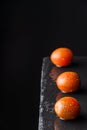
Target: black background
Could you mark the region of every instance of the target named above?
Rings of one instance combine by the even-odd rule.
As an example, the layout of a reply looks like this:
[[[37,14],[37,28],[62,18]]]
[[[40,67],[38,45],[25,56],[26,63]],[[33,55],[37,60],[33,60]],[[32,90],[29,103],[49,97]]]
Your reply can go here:
[[[9,130],[26,130],[30,129],[33,130],[38,128],[39,105],[40,95],[40,82],[41,68],[43,57],[49,56],[50,54],[55,48],[64,46],[73,49],[74,55],[83,56],[87,55],[87,17],[87,2],[83,0],[83,1],[64,0],[50,1],[31,1],[27,0],[23,1],[24,0],[16,1],[3,1],[0,5],[0,24],[1,36],[0,40],[1,56],[1,78],[0,93],[1,97],[0,99],[1,103],[0,112],[0,129]]]

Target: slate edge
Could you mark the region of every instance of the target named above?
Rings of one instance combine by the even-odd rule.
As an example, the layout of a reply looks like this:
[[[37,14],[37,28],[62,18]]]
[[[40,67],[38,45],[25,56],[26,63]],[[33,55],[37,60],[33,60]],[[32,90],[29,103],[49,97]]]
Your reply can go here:
[[[39,119],[38,126],[38,130],[43,130],[44,129],[43,122],[42,109],[43,109],[42,106],[44,98],[43,93],[45,89],[43,80],[44,80],[45,75],[44,74],[45,65],[48,58],[49,57],[44,57],[42,63],[41,75],[40,88],[40,98],[39,111]]]

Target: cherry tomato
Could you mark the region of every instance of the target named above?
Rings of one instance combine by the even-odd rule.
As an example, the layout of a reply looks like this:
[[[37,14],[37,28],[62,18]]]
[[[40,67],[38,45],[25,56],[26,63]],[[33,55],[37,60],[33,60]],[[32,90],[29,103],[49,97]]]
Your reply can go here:
[[[51,59],[52,63],[59,67],[67,66],[71,64],[72,62],[73,57],[73,53],[71,49],[64,47],[60,47],[62,48],[58,48],[53,51],[50,56],[50,61]]]
[[[80,86],[81,81],[80,78],[79,74],[76,72],[71,71],[68,71],[64,72],[59,75],[56,80],[56,84],[59,89],[64,93],[70,92],[74,92],[78,90]]]
[[[72,97],[64,97],[60,99],[55,103],[54,108],[56,114],[60,119],[65,120],[71,120],[76,118],[76,116],[77,118],[80,113],[80,104],[78,100]]]

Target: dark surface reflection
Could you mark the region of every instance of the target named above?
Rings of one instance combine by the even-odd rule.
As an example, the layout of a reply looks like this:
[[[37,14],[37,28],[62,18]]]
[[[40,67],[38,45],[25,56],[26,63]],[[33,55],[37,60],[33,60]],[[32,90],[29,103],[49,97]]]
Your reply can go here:
[[[58,101],[58,100],[66,95],[67,95],[67,94],[60,92],[58,92],[58,93],[55,100]],[[69,95],[69,94],[68,93],[68,95]]]
[[[62,120],[58,118],[55,119],[54,124],[54,130],[86,130],[87,126],[86,124],[87,122],[87,118],[84,116],[80,115],[79,117],[73,120],[67,121]]]
[[[60,67],[56,67],[54,66],[51,70],[49,74],[50,78],[54,81],[56,81],[56,79],[59,75],[60,74],[65,71],[64,70],[64,69]]]

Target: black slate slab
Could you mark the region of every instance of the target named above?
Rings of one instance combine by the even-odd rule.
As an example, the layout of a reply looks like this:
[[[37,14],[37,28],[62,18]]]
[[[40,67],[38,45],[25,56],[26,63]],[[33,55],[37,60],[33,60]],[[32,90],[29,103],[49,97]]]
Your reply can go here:
[[[75,56],[71,65],[67,67],[65,67],[59,68],[52,64],[49,58],[50,57],[47,57],[43,58],[42,68],[41,77],[41,87],[40,98],[39,115],[39,119],[38,130],[87,130],[87,57]],[[76,98],[80,102],[81,106],[81,111],[79,117],[77,119],[69,121],[64,121],[59,119],[56,115],[54,111],[54,105],[57,99],[64,96],[72,96]],[[77,92],[64,94],[60,92],[56,86],[56,85],[55,81],[57,76],[64,71],[75,71],[79,73],[81,80],[81,84],[80,88]]]

